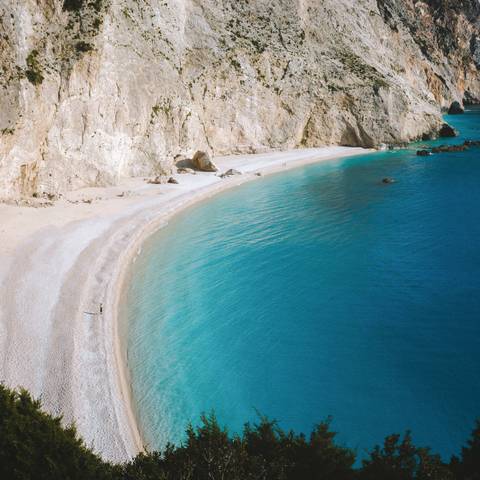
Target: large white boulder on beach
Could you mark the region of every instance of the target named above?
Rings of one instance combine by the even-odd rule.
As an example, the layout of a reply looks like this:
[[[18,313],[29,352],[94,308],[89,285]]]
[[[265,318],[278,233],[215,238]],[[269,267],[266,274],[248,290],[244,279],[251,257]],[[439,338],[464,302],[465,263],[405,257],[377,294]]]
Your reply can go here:
[[[202,151],[197,151],[192,159],[192,163],[195,168],[202,171],[209,172],[217,172],[218,168],[213,162],[210,157],[209,153]]]

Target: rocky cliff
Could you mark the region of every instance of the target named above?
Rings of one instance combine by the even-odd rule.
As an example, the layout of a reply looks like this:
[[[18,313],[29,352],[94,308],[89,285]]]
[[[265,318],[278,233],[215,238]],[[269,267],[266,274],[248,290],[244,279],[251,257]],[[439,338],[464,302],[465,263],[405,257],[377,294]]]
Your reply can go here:
[[[438,129],[441,109],[454,100],[477,102],[480,98],[480,3],[476,0],[17,0],[1,0],[0,13],[0,197],[55,195],[68,189],[113,183],[123,176],[153,175],[171,167],[174,155],[200,148],[219,154],[333,144],[373,146],[382,143],[397,143],[427,136]]]

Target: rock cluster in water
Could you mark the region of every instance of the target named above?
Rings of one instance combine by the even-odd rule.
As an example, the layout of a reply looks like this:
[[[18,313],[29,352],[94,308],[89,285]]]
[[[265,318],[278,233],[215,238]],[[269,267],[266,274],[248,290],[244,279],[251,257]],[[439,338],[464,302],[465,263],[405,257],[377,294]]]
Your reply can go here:
[[[424,149],[417,151],[417,156],[429,156],[433,154],[442,153],[462,152],[467,150],[471,147],[480,147],[480,140],[466,140],[464,143],[460,144],[446,145],[442,145],[434,147],[433,146],[430,150]]]

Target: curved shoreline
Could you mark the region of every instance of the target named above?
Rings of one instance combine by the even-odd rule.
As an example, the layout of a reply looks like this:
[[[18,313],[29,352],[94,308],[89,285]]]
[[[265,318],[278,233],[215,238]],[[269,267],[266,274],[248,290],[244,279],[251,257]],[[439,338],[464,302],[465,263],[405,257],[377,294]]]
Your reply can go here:
[[[0,249],[0,281],[4,294],[0,306],[0,380],[13,387],[22,386],[41,398],[46,409],[56,415],[63,414],[66,423],[75,422],[80,434],[87,443],[109,460],[120,461],[129,459],[144,448],[136,417],[129,379],[128,361],[121,343],[119,311],[121,297],[129,269],[140,247],[149,236],[166,224],[172,216],[199,202],[226,190],[258,178],[255,173],[266,175],[318,162],[371,153],[371,150],[342,147],[326,147],[266,154],[224,157],[215,160],[222,172],[232,168],[245,172],[240,176],[222,179],[212,174],[178,175],[180,185],[146,185],[143,179],[130,179],[116,187],[89,189],[71,193],[52,208],[37,209],[0,205],[0,215],[4,221]],[[99,313],[99,306],[104,303],[103,315]]]
[[[225,180],[219,185],[209,185],[205,191],[193,191],[193,196],[185,202],[180,201],[174,204],[168,212],[155,219],[142,230],[138,232],[138,236],[132,243],[119,262],[121,266],[118,270],[114,287],[106,307],[115,315],[114,327],[115,347],[115,358],[121,391],[124,401],[130,428],[138,451],[142,451],[145,446],[137,417],[135,413],[133,393],[131,388],[130,375],[128,368],[128,361],[125,357],[126,347],[122,350],[120,346],[122,339],[118,336],[119,324],[120,297],[125,288],[130,269],[135,259],[140,253],[141,247],[149,237],[168,225],[171,218],[192,206],[230,189],[265,176],[294,169],[313,163],[324,161],[339,159],[346,157],[371,153],[373,150],[364,150],[331,156],[321,159],[307,160],[279,165],[273,165],[269,167],[257,169],[255,174],[244,175]]]

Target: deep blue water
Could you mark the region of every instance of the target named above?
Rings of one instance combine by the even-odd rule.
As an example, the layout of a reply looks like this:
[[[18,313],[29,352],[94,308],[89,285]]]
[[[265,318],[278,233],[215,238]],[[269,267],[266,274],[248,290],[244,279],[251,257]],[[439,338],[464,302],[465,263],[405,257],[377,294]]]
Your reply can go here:
[[[188,421],[197,422],[201,412],[215,411],[221,423],[238,432],[246,421],[256,419],[256,410],[278,420],[282,427],[309,432],[314,424],[332,414],[340,441],[362,454],[391,433],[412,429],[415,442],[428,445],[447,458],[465,442],[480,412],[480,148],[461,153],[416,157],[414,149],[381,153],[310,166],[260,179],[222,194],[183,213],[148,241],[135,265],[127,297],[128,361],[132,374],[134,395],[141,426],[151,447],[161,447],[167,441],[181,442]],[[447,119],[461,130],[462,138],[480,138],[480,109]],[[382,185],[382,177],[396,177],[396,184]]]

